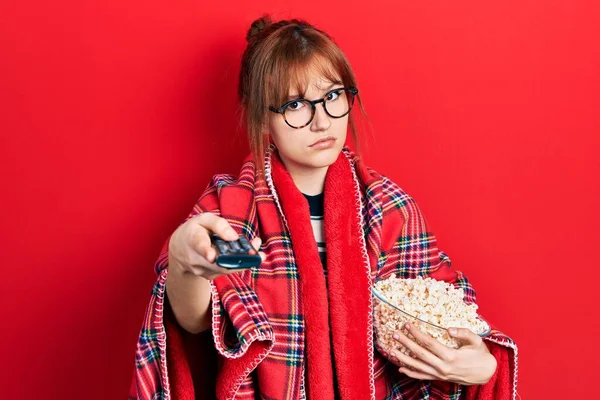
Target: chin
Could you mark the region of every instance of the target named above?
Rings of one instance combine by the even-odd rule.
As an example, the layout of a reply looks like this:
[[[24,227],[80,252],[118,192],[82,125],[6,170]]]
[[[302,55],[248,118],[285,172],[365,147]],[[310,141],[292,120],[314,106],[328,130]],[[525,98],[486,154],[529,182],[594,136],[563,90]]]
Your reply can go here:
[[[342,150],[342,147],[333,147],[333,148],[322,150],[312,156],[310,162],[311,166],[315,168],[321,168],[329,166],[334,163],[337,159]]]
[[[288,155],[280,151],[280,155],[282,158],[285,165],[292,163],[297,167],[304,169],[314,169],[327,167],[333,164],[337,159],[342,151],[343,145],[337,145],[332,148],[320,150],[317,152],[309,151],[301,153],[297,153]]]

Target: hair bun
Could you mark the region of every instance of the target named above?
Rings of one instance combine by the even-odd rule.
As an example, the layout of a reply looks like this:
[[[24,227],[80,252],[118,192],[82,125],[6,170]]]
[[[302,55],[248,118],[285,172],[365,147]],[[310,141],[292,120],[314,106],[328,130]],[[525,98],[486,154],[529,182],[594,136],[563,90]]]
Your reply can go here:
[[[269,15],[264,15],[253,22],[246,36],[246,40],[249,41],[253,37],[259,34],[265,30],[268,26],[272,24],[272,21]]]

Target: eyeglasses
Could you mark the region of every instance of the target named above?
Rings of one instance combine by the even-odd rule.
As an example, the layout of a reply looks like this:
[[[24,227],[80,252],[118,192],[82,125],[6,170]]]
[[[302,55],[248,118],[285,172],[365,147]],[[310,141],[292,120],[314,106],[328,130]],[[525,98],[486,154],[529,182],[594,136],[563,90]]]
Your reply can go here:
[[[278,108],[269,105],[269,110],[283,115],[286,123],[291,127],[297,129],[303,128],[311,123],[314,117],[317,103],[323,103],[324,109],[329,116],[333,118],[341,118],[348,114],[352,108],[356,94],[358,94],[358,89],[351,87],[343,87],[341,88],[336,88],[328,92],[323,98],[316,100],[309,100],[301,98],[291,100]]]

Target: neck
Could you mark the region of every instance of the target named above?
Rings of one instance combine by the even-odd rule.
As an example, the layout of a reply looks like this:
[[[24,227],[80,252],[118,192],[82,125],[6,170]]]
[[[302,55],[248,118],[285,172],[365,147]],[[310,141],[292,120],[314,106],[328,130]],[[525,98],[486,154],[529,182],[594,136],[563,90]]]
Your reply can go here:
[[[303,193],[309,195],[316,195],[322,193],[324,190],[325,180],[329,166],[318,168],[309,168],[302,166],[295,165],[293,162],[288,162],[282,158],[282,161],[289,173],[298,189]]]

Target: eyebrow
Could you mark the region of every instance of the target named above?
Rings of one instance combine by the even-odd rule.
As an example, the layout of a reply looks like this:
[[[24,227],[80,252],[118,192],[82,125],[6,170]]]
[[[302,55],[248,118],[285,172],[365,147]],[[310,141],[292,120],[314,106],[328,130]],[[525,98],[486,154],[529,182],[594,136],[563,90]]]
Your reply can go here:
[[[329,87],[325,88],[325,92],[327,92],[331,90],[334,86],[343,84],[343,82],[333,82]],[[287,101],[294,99],[300,98],[300,95],[296,94],[295,95],[291,95],[286,98],[286,102]]]

